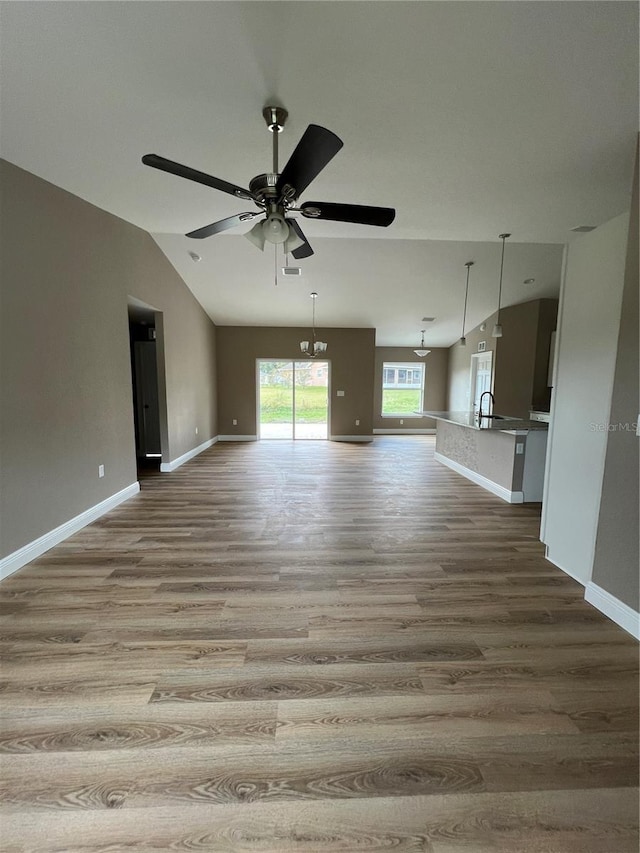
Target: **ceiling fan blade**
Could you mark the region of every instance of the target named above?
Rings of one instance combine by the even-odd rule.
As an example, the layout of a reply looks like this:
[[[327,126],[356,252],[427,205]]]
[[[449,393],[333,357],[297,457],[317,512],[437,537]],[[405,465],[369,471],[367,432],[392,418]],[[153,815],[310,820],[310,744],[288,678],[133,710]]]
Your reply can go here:
[[[332,132],[320,126],[311,124],[307,128],[284,168],[277,183],[278,193],[287,195],[286,188],[291,187],[293,191],[293,198],[299,197],[315,177],[319,174],[342,147],[344,142]]]
[[[231,183],[214,177],[155,154],[147,154],[142,157],[143,164],[216,189],[242,199],[254,200],[250,191]]]
[[[242,213],[232,216],[195,230],[186,234],[187,237],[198,239],[202,239],[216,234],[234,227],[246,221],[250,221],[256,217],[261,215],[262,211]]]
[[[309,243],[302,230],[295,219],[286,219],[287,222],[299,238],[304,241],[304,244],[291,252],[292,256],[297,260],[306,258],[312,256],[314,252]]]
[[[396,211],[392,208],[321,202],[305,202],[300,208],[301,213],[308,218],[336,221],[386,227],[394,221]]]

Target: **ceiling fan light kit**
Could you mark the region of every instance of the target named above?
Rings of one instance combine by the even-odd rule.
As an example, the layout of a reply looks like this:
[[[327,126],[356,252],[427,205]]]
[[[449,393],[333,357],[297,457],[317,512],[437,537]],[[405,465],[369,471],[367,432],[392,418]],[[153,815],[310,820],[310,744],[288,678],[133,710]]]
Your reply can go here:
[[[288,113],[284,108],[268,105],[261,111],[272,136],[272,171],[258,175],[251,180],[247,189],[154,154],[147,154],[142,157],[143,164],[210,187],[256,204],[258,210],[240,213],[187,233],[189,238],[202,239],[217,234],[259,217],[265,217],[244,236],[263,252],[265,242],[281,246],[297,260],[311,256],[313,251],[298,223],[289,213],[298,213],[307,218],[385,227],[391,224],[395,217],[395,209],[370,206],[312,201],[295,207],[297,199],[328,164],[343,146],[343,142],[336,134],[318,125],[310,123],[280,174],[278,164],[278,139],[286,123]]]
[[[502,241],[502,246],[501,261],[499,283],[499,289],[498,306],[496,322],[493,329],[492,334],[492,338],[499,338],[503,336],[503,329],[500,323],[500,317],[501,297],[503,276],[505,241],[512,235],[509,233],[504,233],[499,235],[499,237]]]

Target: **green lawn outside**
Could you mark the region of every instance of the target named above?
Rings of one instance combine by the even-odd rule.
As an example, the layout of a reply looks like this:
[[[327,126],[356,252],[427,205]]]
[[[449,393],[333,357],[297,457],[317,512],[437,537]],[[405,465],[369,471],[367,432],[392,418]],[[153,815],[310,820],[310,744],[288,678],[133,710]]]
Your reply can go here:
[[[384,389],[382,403],[382,415],[410,415],[422,409],[421,394],[421,389]]]
[[[278,386],[262,385],[260,390],[261,412],[261,423],[291,423],[293,419],[292,414],[292,397],[291,390]],[[296,423],[327,423],[327,388],[315,386],[301,386],[296,388]]]
[[[261,385],[261,423],[292,423],[292,401],[291,390],[280,386]],[[327,391],[326,387],[301,386],[296,389],[296,422],[301,423],[325,423],[327,418]],[[393,390],[383,390],[382,415],[411,415],[421,408],[421,391],[417,389]]]

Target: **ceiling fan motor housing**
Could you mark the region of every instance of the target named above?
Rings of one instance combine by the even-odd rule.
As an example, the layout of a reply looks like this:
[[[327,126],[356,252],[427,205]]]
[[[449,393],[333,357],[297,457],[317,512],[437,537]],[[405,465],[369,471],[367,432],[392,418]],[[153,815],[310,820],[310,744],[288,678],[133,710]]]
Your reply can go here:
[[[279,175],[275,173],[264,173],[255,177],[250,181],[249,188],[253,196],[260,202],[277,200],[278,194],[276,187]]]

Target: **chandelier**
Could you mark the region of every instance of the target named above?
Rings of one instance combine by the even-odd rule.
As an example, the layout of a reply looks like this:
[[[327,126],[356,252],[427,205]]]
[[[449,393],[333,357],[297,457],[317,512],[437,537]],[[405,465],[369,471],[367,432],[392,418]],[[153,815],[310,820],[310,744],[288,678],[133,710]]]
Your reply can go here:
[[[430,353],[430,350],[426,349],[425,348],[424,335],[426,330],[422,329],[421,332],[422,337],[421,338],[421,342],[420,347],[414,350],[415,354],[420,357],[424,357]]]
[[[313,301],[312,326],[312,341],[305,340],[300,342],[300,349],[303,354],[310,358],[314,358],[326,352],[327,348],[327,344],[324,342],[316,340],[315,319],[315,301],[318,295],[317,292],[312,292],[310,295]]]

